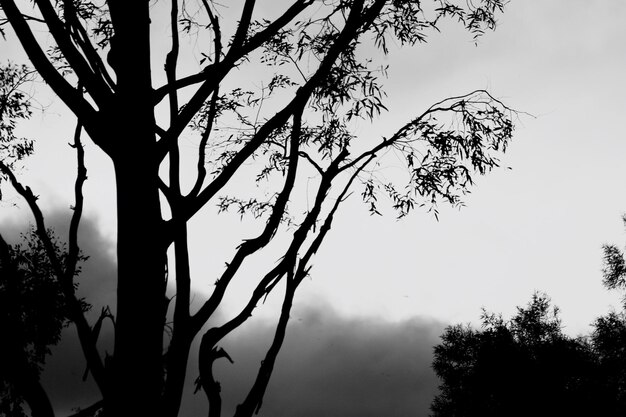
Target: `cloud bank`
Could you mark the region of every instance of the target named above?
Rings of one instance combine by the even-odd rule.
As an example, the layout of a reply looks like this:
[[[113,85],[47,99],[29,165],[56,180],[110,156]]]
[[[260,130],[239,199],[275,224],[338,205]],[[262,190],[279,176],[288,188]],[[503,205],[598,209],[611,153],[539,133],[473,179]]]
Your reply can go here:
[[[388,322],[380,318],[342,317],[321,300],[319,305],[295,305],[284,346],[280,354],[259,415],[263,417],[353,417],[409,417],[427,417],[429,405],[436,392],[438,381],[431,368],[432,348],[439,340],[445,324],[431,319],[416,318],[399,322]],[[234,365],[222,359],[215,364],[216,378],[221,381],[225,416],[232,415],[237,404],[242,401],[251,385],[273,334],[275,323],[254,318],[221,344],[234,360]],[[84,383],[85,361],[76,338],[74,328],[65,329],[62,342],[53,348],[43,376],[43,382],[59,415],[67,415],[77,406],[86,407],[98,400],[99,396],[90,378]],[[92,323],[104,305],[114,306],[116,265],[112,253],[113,245],[101,236],[94,221],[87,219],[82,223],[80,243],[89,260],[84,264],[79,291],[93,306],[91,313]],[[207,416],[208,406],[203,392],[193,395],[193,382],[197,376],[197,356],[198,342],[192,347],[182,417]],[[60,236],[66,228],[67,213],[55,212],[47,217],[48,224],[57,229]],[[112,327],[106,325],[98,341],[102,351],[112,352]],[[8,231],[14,227],[1,227],[8,236]]]
[[[363,417],[385,416],[389,417],[416,416],[427,416],[429,405],[436,392],[437,379],[431,368],[432,349],[444,327],[443,323],[417,318],[397,323],[392,323],[370,318],[347,318],[339,316],[326,306],[305,307],[300,314],[296,311],[289,328],[285,343],[279,357],[259,415],[270,417],[292,416]],[[259,366],[261,342],[265,347],[274,328],[266,323],[235,337],[225,347],[235,361],[235,366],[224,361],[219,370],[225,398],[225,405],[234,410],[235,401],[240,402],[243,394],[251,382],[246,369],[234,369],[239,358],[245,362],[240,368]]]

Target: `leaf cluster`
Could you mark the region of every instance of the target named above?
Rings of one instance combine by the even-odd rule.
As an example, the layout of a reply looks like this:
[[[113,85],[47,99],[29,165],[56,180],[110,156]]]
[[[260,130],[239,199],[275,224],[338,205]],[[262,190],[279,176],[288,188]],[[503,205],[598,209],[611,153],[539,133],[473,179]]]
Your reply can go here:
[[[17,136],[16,129],[18,122],[29,118],[32,112],[29,95],[21,88],[33,79],[33,73],[26,66],[7,63],[0,66],[0,160],[10,168],[14,170],[14,164],[32,154],[34,149],[32,140]],[[5,175],[0,175],[0,183],[5,179]],[[0,192],[0,200],[2,195]]]
[[[379,199],[378,194],[383,192],[390,200],[399,217],[404,217],[417,207],[427,206],[438,216],[437,204],[442,200],[454,206],[462,205],[461,197],[469,192],[468,187],[474,184],[474,175],[482,175],[499,166],[498,154],[505,151],[512,137],[513,127],[511,116],[512,111],[484,91],[477,91],[465,96],[448,99],[432,107],[423,114],[406,125],[387,141],[404,161],[404,171],[408,173],[402,184],[382,180],[374,173],[364,182],[365,188],[362,194],[364,201],[370,205],[370,212],[379,214],[377,203]]]

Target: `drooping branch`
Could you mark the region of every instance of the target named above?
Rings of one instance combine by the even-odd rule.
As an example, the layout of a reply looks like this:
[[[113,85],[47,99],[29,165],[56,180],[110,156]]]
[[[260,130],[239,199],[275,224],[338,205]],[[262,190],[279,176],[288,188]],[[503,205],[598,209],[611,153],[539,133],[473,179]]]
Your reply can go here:
[[[513,127],[510,115],[516,113],[484,90],[477,90],[468,94],[447,98],[433,105],[420,115],[404,125],[391,136],[358,156],[341,167],[342,171],[353,168],[363,160],[392,149],[399,152],[405,160],[408,179],[401,192],[393,183],[382,183],[375,187],[371,178],[367,183],[364,199],[370,203],[370,212],[377,213],[375,191],[378,187],[392,200],[393,206],[399,213],[399,217],[403,217],[416,206],[422,204],[418,199],[427,199],[431,209],[437,217],[437,201],[441,199],[453,205],[460,204],[460,197],[473,183],[473,174],[484,174],[500,164],[494,153],[505,150],[512,135]]]

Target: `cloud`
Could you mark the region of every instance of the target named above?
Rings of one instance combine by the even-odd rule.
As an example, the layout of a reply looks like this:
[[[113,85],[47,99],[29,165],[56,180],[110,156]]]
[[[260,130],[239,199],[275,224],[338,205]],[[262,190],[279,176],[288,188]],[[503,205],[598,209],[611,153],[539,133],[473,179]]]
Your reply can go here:
[[[429,405],[436,392],[438,381],[431,368],[432,348],[439,340],[445,324],[431,319],[415,318],[399,322],[389,322],[379,318],[344,317],[320,300],[318,305],[295,305],[286,339],[280,354],[259,415],[267,417],[297,416],[354,417],[384,416],[388,417],[427,416]],[[255,317],[221,343],[234,360],[234,365],[223,359],[215,363],[215,373],[222,386],[225,416],[232,415],[236,405],[242,401],[251,385],[273,335],[275,323],[264,318]],[[42,381],[60,417],[69,414],[75,406],[86,407],[98,400],[99,395],[91,378],[82,383],[85,363],[74,328],[65,329],[62,342],[53,348]],[[78,292],[93,305],[90,317],[92,324],[103,306],[114,306],[116,265],[113,255],[113,244],[101,235],[94,219],[83,219],[80,237],[81,247],[89,259],[83,266]],[[193,394],[193,382],[198,375],[197,360],[198,340],[192,348],[188,369],[187,385],[181,417],[206,415],[208,407],[204,393]],[[60,238],[67,229],[68,213],[55,210],[47,216],[48,225],[55,228]],[[99,342],[101,351],[112,352],[113,328],[108,324],[103,327]],[[0,225],[5,235],[15,237],[19,228],[14,225]]]
[[[393,323],[379,319],[341,317],[326,305],[314,307],[306,307],[294,313],[283,348],[280,354],[259,415],[268,417],[295,416],[358,417],[379,416],[392,417],[413,416],[427,416],[430,403],[436,392],[438,381],[431,368],[433,346],[437,343],[445,325],[437,321],[419,318]],[[243,331],[222,345],[236,362],[232,365],[224,360],[216,363],[216,376],[221,382],[225,409],[224,415],[231,415],[237,403],[241,402],[250,386],[273,333],[273,326],[268,323],[253,323],[248,330]],[[196,405],[183,416],[197,415],[203,408]]]

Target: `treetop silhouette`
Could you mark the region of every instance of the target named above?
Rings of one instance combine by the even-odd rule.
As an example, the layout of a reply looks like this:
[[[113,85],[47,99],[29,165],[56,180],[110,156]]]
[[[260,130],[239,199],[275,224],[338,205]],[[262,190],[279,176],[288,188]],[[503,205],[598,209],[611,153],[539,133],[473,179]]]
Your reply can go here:
[[[427,4],[405,0],[301,0],[275,4],[283,9],[272,19],[259,18],[256,0],[240,1],[238,18],[217,1],[169,2],[167,14],[161,12],[164,3],[78,0],[21,2],[1,0],[0,29],[14,32],[36,72],[77,118],[72,146],[76,149],[77,173],[66,260],[56,253],[35,193],[21,183],[10,158],[0,161],[1,174],[26,201],[35,219],[35,227],[69,307],[68,317],[75,326],[93,378],[102,396],[106,416],[149,415],[176,416],[179,412],[192,340],[201,337],[199,383],[209,399],[211,417],[221,415],[220,387],[212,374],[212,362],[227,355],[219,346],[221,340],[244,324],[262,298],[282,288],[282,306],[274,337],[251,388],[234,414],[243,417],[258,412],[285,334],[295,292],[310,271],[312,260],[331,228],[339,206],[357,186],[371,213],[384,213],[384,200],[402,218],[421,205],[436,212],[439,201],[459,205],[475,177],[498,167],[498,157],[505,151],[513,133],[512,110],[484,90],[442,99],[378,140],[353,134],[357,123],[373,124],[386,109],[384,87],[385,68],[375,64],[393,42],[406,46],[426,41],[429,32],[438,31],[444,19],[459,22],[475,39],[496,26],[496,15],[504,9],[504,0],[485,0],[472,3],[443,0]],[[84,205],[82,189],[87,178],[82,133],[114,162],[117,208],[117,303],[115,307],[115,349],[106,364],[74,290],[74,278],[80,254],[77,234]],[[190,312],[192,274],[189,261],[188,222],[208,204],[254,215],[260,222],[260,232],[241,242],[217,279],[211,295],[197,311]],[[270,245],[277,236],[285,236],[287,247],[273,267],[259,274],[257,284],[238,313],[202,333],[247,259]],[[402,158],[403,174],[388,179],[377,170],[391,151]],[[238,74],[247,69],[255,78],[256,88],[241,87]],[[191,66],[187,60],[194,45],[199,45],[201,58]],[[305,189],[310,203],[303,212],[295,208]],[[170,32],[160,37],[149,29],[164,22]],[[245,171],[244,187],[231,187],[234,178]],[[167,299],[167,284],[175,286],[176,297]],[[7,146],[19,150],[18,139],[9,137]],[[154,43],[170,45],[161,57]],[[166,318],[171,317],[171,334],[164,335]],[[308,175],[315,178],[306,188],[303,183]],[[18,108],[11,118],[25,118]],[[191,177],[186,174],[188,167],[196,167]]]

